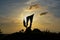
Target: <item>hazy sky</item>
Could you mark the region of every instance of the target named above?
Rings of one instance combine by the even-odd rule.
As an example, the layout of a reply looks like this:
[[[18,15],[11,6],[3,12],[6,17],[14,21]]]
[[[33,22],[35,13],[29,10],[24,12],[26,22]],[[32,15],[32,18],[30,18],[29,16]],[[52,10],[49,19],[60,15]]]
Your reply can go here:
[[[3,33],[11,33],[16,32],[22,29],[26,29],[25,28],[22,24],[22,21],[24,17],[27,17],[24,15],[29,15],[33,13],[35,14],[34,19],[32,27],[32,29],[37,28],[41,30],[50,30],[52,32],[60,32],[60,0],[0,0],[0,28]],[[39,6],[39,8],[37,9],[33,7],[30,11],[29,9],[27,8],[33,4],[34,6],[34,4],[38,4]],[[41,12],[45,12],[43,11],[48,11],[48,14],[46,15],[41,16],[39,15]],[[32,9],[33,12],[31,12]],[[38,13],[38,11],[39,11],[39,12]],[[35,12],[36,12],[37,13],[35,13]]]

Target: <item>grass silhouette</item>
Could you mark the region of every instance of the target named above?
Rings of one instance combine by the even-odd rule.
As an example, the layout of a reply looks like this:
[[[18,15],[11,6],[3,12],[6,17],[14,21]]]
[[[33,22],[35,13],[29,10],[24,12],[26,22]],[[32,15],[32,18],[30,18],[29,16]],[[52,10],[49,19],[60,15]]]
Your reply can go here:
[[[17,32],[12,34],[5,34],[7,35],[3,34],[0,34],[0,40],[60,40],[60,33],[53,33],[45,31],[43,32],[37,29],[32,30],[34,31],[30,30],[27,30],[26,28],[26,31],[24,33],[20,31],[21,32]]]

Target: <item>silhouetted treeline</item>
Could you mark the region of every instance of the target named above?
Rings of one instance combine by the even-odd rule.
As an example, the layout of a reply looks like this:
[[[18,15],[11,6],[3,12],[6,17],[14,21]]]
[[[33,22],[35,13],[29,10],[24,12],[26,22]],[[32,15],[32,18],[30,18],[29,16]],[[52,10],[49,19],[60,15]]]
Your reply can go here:
[[[25,32],[20,32],[22,31],[11,34],[7,35],[0,34],[0,40],[60,40],[60,33],[53,33],[45,31],[43,32],[37,29],[32,30],[34,31],[30,30],[26,30]]]

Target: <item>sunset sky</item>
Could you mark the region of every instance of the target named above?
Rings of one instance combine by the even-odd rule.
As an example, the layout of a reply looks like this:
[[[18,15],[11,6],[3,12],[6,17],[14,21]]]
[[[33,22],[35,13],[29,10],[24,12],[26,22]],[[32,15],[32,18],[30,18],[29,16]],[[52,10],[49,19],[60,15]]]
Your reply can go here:
[[[31,30],[32,29],[33,30],[35,28],[40,29],[38,30],[44,31],[48,30],[52,32],[60,32],[60,0],[0,0],[0,28],[2,32],[3,33],[7,33],[7,34],[11,33],[18,32],[23,29],[25,30],[26,29],[23,25],[23,19],[27,16],[34,14],[32,26]],[[43,16],[39,15],[44,12],[49,12],[45,15],[41,15]],[[30,9],[29,9],[31,6],[33,7]],[[33,6],[31,5],[35,5],[36,6]]]

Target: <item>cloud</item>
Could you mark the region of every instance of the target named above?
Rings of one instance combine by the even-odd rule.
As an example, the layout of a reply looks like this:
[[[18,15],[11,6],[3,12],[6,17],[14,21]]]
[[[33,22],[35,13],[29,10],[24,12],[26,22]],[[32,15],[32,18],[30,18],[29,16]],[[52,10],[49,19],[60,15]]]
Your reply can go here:
[[[26,2],[29,4],[29,5],[38,3],[43,6],[47,6],[48,7],[48,11],[51,12],[53,12],[54,16],[58,18],[60,18],[60,0],[32,0],[34,1],[30,0]]]
[[[49,12],[44,12],[39,15],[44,15],[48,13]]]
[[[0,3],[0,15],[5,16],[11,16],[13,11],[14,10],[18,9],[24,6],[25,6],[25,2],[29,1],[27,0],[1,0]],[[13,12],[13,14],[14,14],[14,13]]]
[[[38,4],[33,4],[35,5],[31,5],[29,8],[29,10],[31,10],[35,9],[40,8],[40,5]]]
[[[44,6],[48,6],[48,10],[51,12],[53,12],[54,16],[58,18],[60,18],[60,0],[39,0],[37,1],[41,3],[40,4]]]
[[[30,0],[25,3],[29,5],[35,3],[37,0]]]

